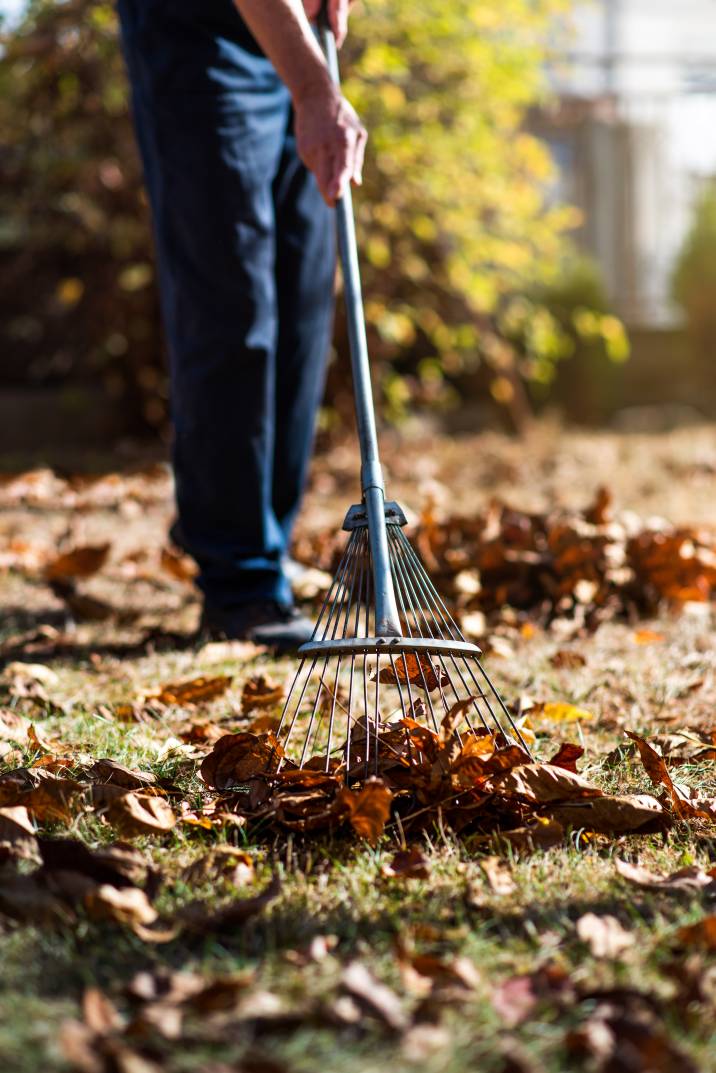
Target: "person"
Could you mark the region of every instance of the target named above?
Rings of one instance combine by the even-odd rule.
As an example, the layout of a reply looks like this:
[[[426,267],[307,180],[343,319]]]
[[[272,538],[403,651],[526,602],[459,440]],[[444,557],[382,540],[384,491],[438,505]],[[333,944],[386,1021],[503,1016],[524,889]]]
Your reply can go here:
[[[307,473],[332,327],[335,254],[331,207],[349,182],[360,183],[366,133],[356,114],[333,83],[311,24],[320,11],[319,0],[118,0],[122,43],[132,94],[132,109],[152,214],[163,315],[168,342],[177,515],[172,538],[196,559],[204,605],[201,630],[213,636],[253,639],[288,651],[309,638],[312,624],[295,609],[286,568],[288,548]],[[339,45],[345,37],[350,0],[327,0],[327,13]]]

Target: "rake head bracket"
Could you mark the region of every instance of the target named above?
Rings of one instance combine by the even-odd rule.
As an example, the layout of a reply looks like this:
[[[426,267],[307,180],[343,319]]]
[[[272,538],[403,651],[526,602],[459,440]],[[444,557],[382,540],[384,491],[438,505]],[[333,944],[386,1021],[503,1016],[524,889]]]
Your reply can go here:
[[[342,528],[345,531],[351,532],[356,529],[368,526],[368,519],[365,504],[354,504],[349,509],[345,517]],[[386,501],[385,506],[385,519],[387,525],[397,525],[402,527],[407,525],[407,519],[402,509],[396,501]]]

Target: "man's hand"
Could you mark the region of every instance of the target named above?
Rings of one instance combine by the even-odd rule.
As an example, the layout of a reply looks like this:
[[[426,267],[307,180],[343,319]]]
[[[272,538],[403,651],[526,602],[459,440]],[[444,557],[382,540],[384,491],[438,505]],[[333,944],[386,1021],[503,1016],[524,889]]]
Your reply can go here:
[[[333,206],[351,181],[359,186],[362,181],[362,170],[367,134],[351,105],[342,96],[337,88],[324,83],[319,90],[294,97],[295,127],[298,153],[302,161],[315,175],[321,194],[329,205]]]
[[[353,0],[327,0],[329,22],[339,48],[344,42],[347,33],[349,8]],[[317,18],[322,6],[323,0],[303,0],[304,9],[309,19],[313,21]]]

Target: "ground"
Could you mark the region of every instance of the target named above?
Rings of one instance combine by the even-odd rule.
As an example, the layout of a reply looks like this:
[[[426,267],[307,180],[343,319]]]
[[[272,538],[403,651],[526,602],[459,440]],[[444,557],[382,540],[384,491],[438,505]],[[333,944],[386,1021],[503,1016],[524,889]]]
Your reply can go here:
[[[150,773],[164,788],[181,822],[137,828],[92,803],[58,818],[27,797],[30,824],[24,835],[0,812],[0,844],[7,859],[0,874],[0,1053],[4,1070],[203,1071],[428,1070],[716,1070],[714,956],[716,932],[710,920],[716,828],[707,818],[678,818],[669,829],[650,834],[592,834],[570,828],[554,847],[524,852],[502,840],[462,837],[437,820],[407,840],[420,850],[415,878],[390,863],[405,847],[401,826],[391,821],[373,846],[348,829],[303,833],[227,820],[201,822],[204,787],[197,770],[209,747],[191,728],[204,724],[228,732],[247,726],[243,686],[258,675],[283,686],[294,664],[239,645],[190,643],[199,608],[181,560],[161,561],[171,509],[170,481],[162,465],[128,472],[123,461],[125,476],[70,481],[48,471],[2,480],[0,527],[2,683],[7,745],[0,773],[0,808],[16,806],[2,773],[28,767],[81,780],[98,758],[112,758],[133,772]],[[531,721],[539,757],[548,758],[564,740],[583,745],[579,774],[608,793],[659,795],[624,731],[650,738],[696,727],[704,741],[715,724],[714,625],[711,604],[690,601],[646,619],[623,615],[587,633],[527,616],[494,627],[502,641],[485,657],[499,690],[511,703],[538,704]],[[676,525],[713,525],[716,431],[707,427],[652,434],[566,432],[544,424],[522,441],[494,434],[453,437],[421,430],[388,439],[389,492],[416,516],[422,510],[473,515],[497,496],[520,510],[583,509],[605,483],[613,490],[615,514],[660,515]],[[36,869],[36,837],[77,839],[97,853],[124,835],[131,866],[142,869],[151,896],[139,908],[98,910],[97,873],[65,863],[34,903],[11,895],[16,876]],[[353,441],[347,440],[316,463],[297,548],[309,548],[315,533],[338,525],[357,487]],[[69,590],[48,585],[47,566],[61,551],[110,543],[105,561]],[[678,782],[709,800],[716,792],[714,761],[703,748],[678,766]],[[151,701],[168,684],[225,675],[233,679],[214,699]],[[666,877],[686,867],[685,878],[660,888],[632,881],[617,860]],[[258,897],[244,915],[216,922],[213,910]],[[188,925],[181,912],[199,899],[206,926]],[[570,704],[565,722],[543,704]]]

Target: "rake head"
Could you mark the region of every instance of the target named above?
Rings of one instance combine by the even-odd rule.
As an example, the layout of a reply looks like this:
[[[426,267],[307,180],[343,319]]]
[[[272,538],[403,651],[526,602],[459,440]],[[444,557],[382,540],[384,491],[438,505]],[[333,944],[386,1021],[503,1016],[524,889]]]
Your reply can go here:
[[[332,772],[341,769],[347,779],[367,778],[419,747],[421,725],[436,733],[444,722],[452,731],[493,735],[499,745],[515,742],[530,753],[513,719],[480,662],[480,649],[465,639],[401,529],[407,522],[397,503],[384,504],[388,554],[400,632],[386,635],[376,624],[375,577],[368,520],[364,506],[351,506],[343,526],[351,534],[317,621],[312,638],[298,650],[301,660],[285,704],[277,733],[283,752],[282,762]]]

